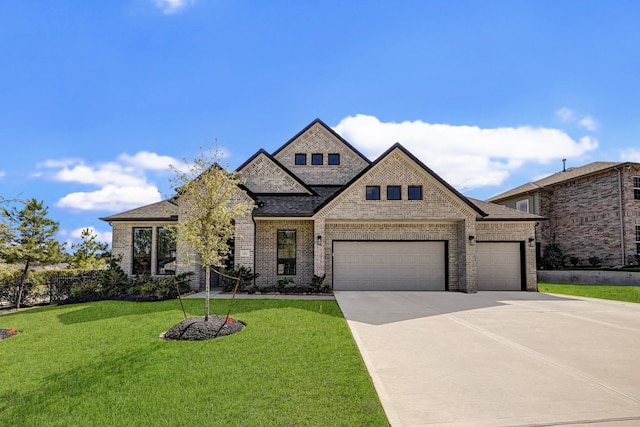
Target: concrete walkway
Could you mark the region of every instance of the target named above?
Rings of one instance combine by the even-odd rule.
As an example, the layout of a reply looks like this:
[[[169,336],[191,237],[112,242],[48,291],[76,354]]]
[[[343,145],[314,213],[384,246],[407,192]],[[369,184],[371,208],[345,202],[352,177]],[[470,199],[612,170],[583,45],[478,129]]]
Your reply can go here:
[[[439,292],[336,292],[336,298],[346,318],[375,385],[390,423],[394,426],[512,426],[575,425],[640,426],[640,304],[521,292],[482,292],[475,294]]]

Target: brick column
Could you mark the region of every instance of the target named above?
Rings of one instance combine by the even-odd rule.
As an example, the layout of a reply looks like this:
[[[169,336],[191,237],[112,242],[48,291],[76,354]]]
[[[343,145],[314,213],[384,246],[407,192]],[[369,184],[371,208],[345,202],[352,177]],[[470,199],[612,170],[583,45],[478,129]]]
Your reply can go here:
[[[331,243],[326,241],[325,230],[325,222],[324,218],[321,219],[315,219],[314,222],[314,275],[321,276],[325,274],[325,249]],[[318,237],[321,237],[321,244],[318,244]]]

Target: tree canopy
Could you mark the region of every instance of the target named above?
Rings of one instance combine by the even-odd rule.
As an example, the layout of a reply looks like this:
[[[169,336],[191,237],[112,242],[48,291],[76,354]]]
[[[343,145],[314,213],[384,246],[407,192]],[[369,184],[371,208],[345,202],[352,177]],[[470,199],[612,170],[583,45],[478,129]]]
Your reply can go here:
[[[229,241],[235,237],[234,218],[246,215],[254,206],[250,200],[243,196],[239,186],[242,182],[237,172],[230,172],[220,166],[221,152],[213,146],[207,152],[200,147],[200,156],[191,161],[184,160],[185,168],[179,169],[173,165],[175,176],[171,183],[177,194],[175,199],[179,207],[179,221],[171,228],[177,243],[188,250],[183,253],[183,263],[199,265],[205,270],[205,284],[207,295],[205,306],[205,321],[209,318],[209,294],[211,267],[221,268],[229,255]]]

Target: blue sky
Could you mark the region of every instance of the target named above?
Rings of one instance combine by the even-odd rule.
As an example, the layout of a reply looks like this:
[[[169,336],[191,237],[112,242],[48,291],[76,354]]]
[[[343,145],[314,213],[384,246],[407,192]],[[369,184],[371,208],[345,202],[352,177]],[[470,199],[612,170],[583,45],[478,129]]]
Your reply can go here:
[[[49,206],[51,218],[60,222],[60,240],[76,242],[83,227],[93,227],[103,241],[110,241],[110,226],[98,218],[159,200],[170,193],[168,165],[194,156],[216,137],[232,170],[260,148],[272,152],[316,118],[322,119],[372,160],[395,142],[400,142],[465,195],[482,199],[562,169],[563,157],[571,167],[595,161],[640,161],[640,4],[636,1],[338,1],[144,0],[70,1],[4,0],[0,17],[0,195],[6,198],[37,198]]]

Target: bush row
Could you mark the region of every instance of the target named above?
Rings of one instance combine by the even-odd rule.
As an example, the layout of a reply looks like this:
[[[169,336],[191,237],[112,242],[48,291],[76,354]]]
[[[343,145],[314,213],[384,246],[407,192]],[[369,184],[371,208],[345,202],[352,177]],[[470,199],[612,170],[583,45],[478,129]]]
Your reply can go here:
[[[314,276],[310,284],[296,284],[292,278],[284,278],[277,280],[275,284],[266,286],[259,286],[254,284],[254,280],[259,277],[259,273],[252,273],[250,268],[242,266],[235,269],[230,269],[223,271],[224,292],[232,292],[235,288],[237,281],[237,277],[241,274],[241,279],[238,285],[238,292],[253,294],[257,292],[264,293],[298,294],[313,293],[317,294],[322,293],[331,293],[330,287],[324,283],[326,275],[320,276]]]
[[[148,301],[174,298],[190,290],[189,277],[192,273],[187,273],[159,278],[146,275],[129,278],[122,270],[116,262],[111,262],[107,269],[95,271],[75,270],[38,270],[29,272],[23,289],[22,304],[31,305],[48,301],[56,304],[91,301],[106,299],[122,299]],[[22,272],[18,270],[0,269],[0,303],[15,307],[17,300],[19,279]]]

